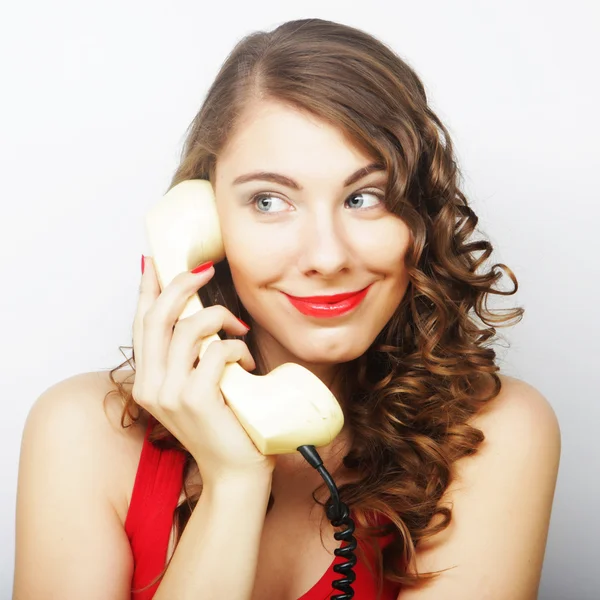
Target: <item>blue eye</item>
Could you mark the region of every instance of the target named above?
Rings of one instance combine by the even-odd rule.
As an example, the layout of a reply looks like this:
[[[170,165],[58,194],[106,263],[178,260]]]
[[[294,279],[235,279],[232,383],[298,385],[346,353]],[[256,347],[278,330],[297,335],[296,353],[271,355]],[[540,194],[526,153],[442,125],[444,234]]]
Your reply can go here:
[[[256,195],[251,198],[250,203],[253,204],[257,211],[263,214],[271,214],[281,212],[276,210],[269,210],[272,206],[274,200],[289,204],[277,196],[270,193],[262,193]],[[363,191],[350,195],[346,201],[346,204],[353,199],[368,196],[376,199],[376,202],[370,206],[364,206],[365,200],[360,201],[360,205],[350,205],[351,208],[369,209],[382,203],[384,198],[382,192],[368,191]]]
[[[350,196],[348,200],[356,198],[363,196],[369,196],[369,195],[377,199],[377,202],[374,204],[380,204],[383,200],[383,196],[380,194],[372,192],[365,191],[363,192],[359,192]],[[357,208],[365,208],[365,207],[361,205],[362,206],[354,206]]]
[[[268,193],[260,194],[253,197],[251,202],[256,206],[262,205],[264,208],[266,203],[264,201],[266,200],[272,204],[272,199],[281,200],[281,199]],[[264,213],[268,214],[274,212],[278,211],[267,211],[257,208],[258,212]]]

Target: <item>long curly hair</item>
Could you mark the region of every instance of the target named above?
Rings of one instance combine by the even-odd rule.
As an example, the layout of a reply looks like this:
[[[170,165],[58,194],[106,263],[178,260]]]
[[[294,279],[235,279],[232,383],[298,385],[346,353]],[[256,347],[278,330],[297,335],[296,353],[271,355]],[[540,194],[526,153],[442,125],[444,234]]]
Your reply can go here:
[[[270,32],[255,32],[241,39],[226,59],[188,131],[179,166],[169,187],[189,178],[214,180],[216,159],[234,131],[244,108],[261,99],[275,100],[300,109],[337,127],[355,145],[387,167],[389,178],[385,196],[386,207],[405,221],[412,236],[404,261],[410,285],[391,319],[363,355],[344,365],[345,391],[349,400],[345,405],[345,419],[353,433],[352,446],[342,463],[361,475],[356,482],[340,486],[340,498],[352,508],[356,526],[355,536],[369,544],[375,555],[375,573],[381,589],[384,578],[408,587],[433,578],[443,572],[418,573],[414,555],[419,542],[447,528],[453,511],[439,501],[453,479],[455,460],[476,453],[485,435],[467,422],[501,391],[493,344],[498,326],[509,326],[522,320],[523,308],[491,310],[488,306],[489,295],[512,295],[519,289],[516,277],[504,263],[482,268],[494,247],[483,237],[473,239],[478,220],[459,187],[461,177],[448,131],[428,105],[425,89],[417,74],[387,46],[359,29],[318,18],[288,21]],[[215,264],[215,276],[198,292],[204,304],[220,303],[247,322],[251,319],[235,292],[228,261]],[[134,355],[109,373],[123,401],[122,427],[126,416],[134,423],[143,411],[132,398],[130,383],[115,381],[113,372],[136,359]],[[203,489],[184,486],[186,498],[175,510],[174,521],[178,541]],[[194,459],[164,426],[157,422],[150,439],[159,448],[177,448],[186,454],[184,483]],[[257,363],[256,374],[264,374],[263,363],[251,330],[244,338]],[[503,268],[515,286],[510,292],[492,288],[501,277]],[[392,535],[393,541],[381,551],[376,537]]]

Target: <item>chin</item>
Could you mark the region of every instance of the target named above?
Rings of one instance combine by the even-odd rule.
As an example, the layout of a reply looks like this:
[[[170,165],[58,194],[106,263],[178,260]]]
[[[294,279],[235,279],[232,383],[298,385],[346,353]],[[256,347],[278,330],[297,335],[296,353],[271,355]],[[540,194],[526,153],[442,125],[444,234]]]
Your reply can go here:
[[[302,348],[294,347],[289,348],[290,352],[299,360],[309,364],[328,365],[332,365],[346,363],[354,360],[363,354],[369,346],[365,346],[354,343],[349,347],[345,344],[337,348],[329,346],[316,347],[304,346]]]

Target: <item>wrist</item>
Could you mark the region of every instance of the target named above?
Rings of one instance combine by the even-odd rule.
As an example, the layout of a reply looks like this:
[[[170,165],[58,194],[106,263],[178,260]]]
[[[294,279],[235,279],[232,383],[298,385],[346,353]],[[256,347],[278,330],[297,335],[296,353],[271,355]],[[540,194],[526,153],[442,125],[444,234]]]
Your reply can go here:
[[[272,481],[272,471],[258,471],[256,472],[234,473],[223,474],[205,483],[204,487],[220,494],[226,493],[230,494],[235,493],[247,493],[251,492],[266,491],[267,495],[270,493]]]
[[[272,479],[271,475],[261,473],[253,476],[249,475],[231,476],[222,477],[218,480],[204,486],[203,495],[207,496],[207,501],[214,506],[228,507],[227,512],[233,511],[238,514],[242,509],[248,518],[255,511],[263,517],[266,513],[270,496]]]

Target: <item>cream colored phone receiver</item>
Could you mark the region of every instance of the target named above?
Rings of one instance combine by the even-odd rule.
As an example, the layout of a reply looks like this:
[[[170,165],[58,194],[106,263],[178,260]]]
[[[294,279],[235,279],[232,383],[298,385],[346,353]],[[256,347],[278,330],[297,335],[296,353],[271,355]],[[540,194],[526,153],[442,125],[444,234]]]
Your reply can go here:
[[[295,363],[285,363],[264,376],[253,375],[245,370],[237,363],[227,363],[220,384],[220,389],[226,401],[260,452],[265,455],[293,453],[302,445],[326,446],[337,436],[344,424],[343,412],[335,397],[323,382],[308,370]],[[213,190],[210,181],[195,179],[181,182],[168,191],[150,210],[146,218],[146,231],[161,290],[178,274],[209,260],[216,262],[223,260],[225,256]],[[179,319],[192,315],[204,307],[195,293],[189,299]],[[200,350],[200,359],[210,343],[221,338],[216,334],[204,338]]]

